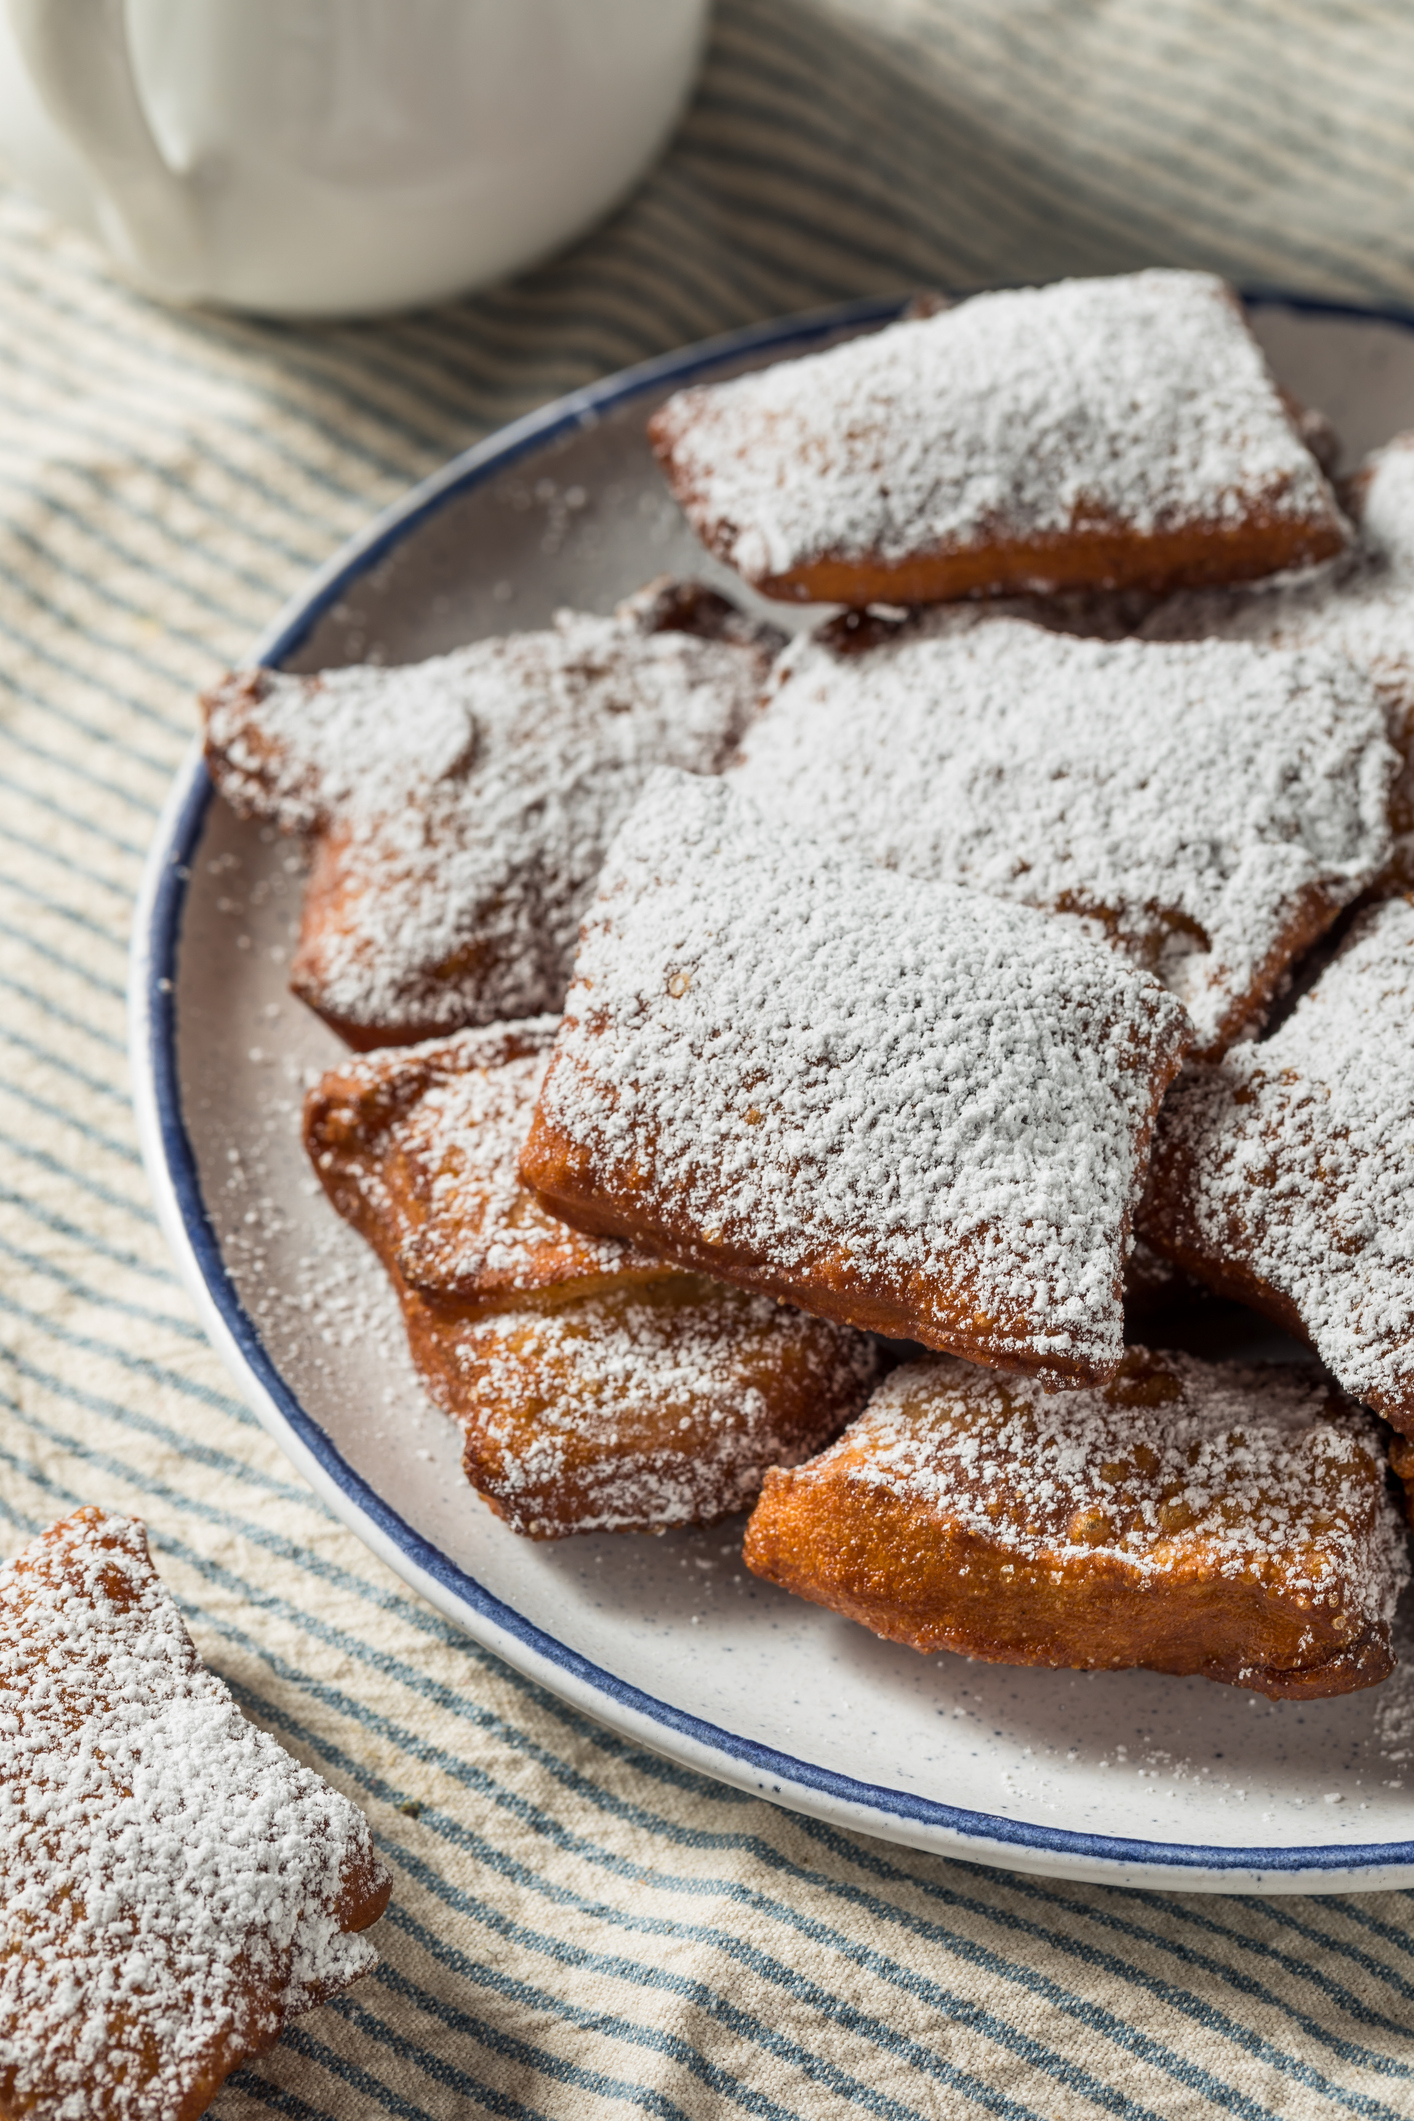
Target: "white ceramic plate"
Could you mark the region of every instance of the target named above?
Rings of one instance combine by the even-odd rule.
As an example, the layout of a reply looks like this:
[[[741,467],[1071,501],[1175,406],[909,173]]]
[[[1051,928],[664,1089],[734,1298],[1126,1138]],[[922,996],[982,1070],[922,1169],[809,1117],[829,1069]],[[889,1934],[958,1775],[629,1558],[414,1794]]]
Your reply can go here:
[[[194,752],[170,798],[152,855],[134,936],[132,1057],[144,1148],[164,1227],[211,1337],[255,1411],[332,1509],[429,1601],[508,1661],[619,1731],[694,1768],[841,1825],[989,1864],[1116,1883],[1224,1891],[1321,1892],[1414,1883],[1414,1681],[1331,1702],[1281,1703],[1192,1679],[1011,1669],[910,1652],[756,1581],[740,1569],[740,1524],[658,1538],[590,1536],[544,1547],[517,1539],[470,1493],[459,1470],[459,1436],[419,1391],[390,1292],[363,1245],[328,1207],[297,1146],[304,1084],[343,1050],[283,986],[302,879],[291,844],[234,820]],[[602,610],[664,568],[732,583],[704,556],[663,487],[642,434],[647,413],[674,386],[752,366],[888,320],[895,307],[878,303],[764,327],[648,364],[552,405],[465,454],[379,519],[324,570],[254,649],[256,659],[305,670],[363,659],[413,660],[485,634],[540,625],[562,604]],[[1414,331],[1403,321],[1260,298],[1251,311],[1281,380],[1334,417],[1351,459],[1414,420]],[[1231,1352],[1258,1352],[1263,1330],[1245,1313],[1225,1325]]]

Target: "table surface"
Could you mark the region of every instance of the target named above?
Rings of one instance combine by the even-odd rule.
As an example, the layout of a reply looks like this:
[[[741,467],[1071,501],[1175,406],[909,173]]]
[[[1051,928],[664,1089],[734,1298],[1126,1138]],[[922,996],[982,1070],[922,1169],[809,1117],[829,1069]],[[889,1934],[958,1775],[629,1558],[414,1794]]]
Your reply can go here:
[[[0,1551],[85,1500],[140,1514],[202,1652],[250,1714],[365,1807],[396,1881],[377,1972],[230,2081],[217,2115],[366,2116],[955,2116],[1414,2116],[1413,1964],[1405,1894],[1280,1901],[1141,1895],[1001,1875],[839,1835],[634,1751],[479,1652],[381,1568],[315,1501],[233,1394],[169,1269],[134,1144],[124,1057],[125,941],[146,841],[195,721],[193,693],[243,650],[298,582],[377,507],[474,438],[559,391],[666,347],[774,313],[916,284],[963,286],[1167,262],[1414,312],[1414,21],[1380,5],[1172,4],[1135,0],[721,0],[701,91],[665,164],[605,229],[515,287],[391,324],[304,329],[157,309],[114,283],[92,253],[12,196],[0,208]]]

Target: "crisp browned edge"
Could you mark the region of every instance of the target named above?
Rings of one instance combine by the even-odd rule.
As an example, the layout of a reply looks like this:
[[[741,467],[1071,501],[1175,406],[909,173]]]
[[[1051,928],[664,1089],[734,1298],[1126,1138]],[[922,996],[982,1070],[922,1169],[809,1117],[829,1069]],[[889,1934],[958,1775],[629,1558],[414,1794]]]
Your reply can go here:
[[[1114,1376],[1118,1362],[1099,1366],[1081,1357],[1048,1358],[971,1334],[960,1324],[945,1342],[903,1294],[882,1291],[846,1270],[844,1287],[809,1271],[789,1277],[725,1245],[708,1244],[674,1229],[652,1208],[616,1198],[596,1185],[591,1156],[544,1114],[545,1099],[556,1069],[567,1062],[562,1044],[552,1054],[520,1163],[521,1179],[551,1215],[588,1234],[626,1238],[686,1267],[792,1304],[815,1315],[890,1338],[908,1340],[997,1369],[1078,1385],[1104,1384]],[[1148,1115],[1137,1131],[1134,1150],[1135,1174],[1145,1173],[1157,1112],[1192,1043],[1191,1030],[1174,1034],[1150,1066],[1151,1094]],[[1131,1207],[1122,1217],[1113,1301],[1122,1316],[1124,1262],[1133,1212]]]
[[[1313,1666],[1248,1666],[1237,1658],[1156,1663],[1137,1655],[1129,1663],[1087,1666],[1081,1658],[1027,1654],[1014,1644],[995,1641],[974,1625],[947,1626],[907,1613],[884,1595],[852,1595],[827,1582],[818,1569],[793,1559],[792,1507],[798,1489],[807,1489],[825,1471],[818,1461],[769,1472],[747,1529],[742,1558],[751,1572],[796,1596],[840,1614],[880,1636],[929,1655],[945,1649],[993,1663],[1046,1669],[1155,1670],[1175,1676],[1198,1676],[1282,1699],[1328,1698],[1379,1684],[1395,1665],[1388,1624],[1372,1620],[1352,1642],[1339,1646]],[[957,1565],[965,1561],[970,1571],[995,1572],[1003,1556],[983,1538],[954,1526],[941,1526],[921,1505],[872,1494],[868,1505],[878,1543],[902,1551],[922,1540],[936,1551],[944,1547]],[[1112,1578],[1119,1593],[1135,1597],[1137,1620],[1156,1593],[1131,1587],[1111,1558],[1078,1550],[1076,1568]],[[848,1507],[849,1469],[833,1476],[844,1489],[834,1508]],[[996,1596],[1003,1600],[1016,1587],[997,1581]],[[1029,1587],[1031,1597],[1040,1597],[1039,1582]]]

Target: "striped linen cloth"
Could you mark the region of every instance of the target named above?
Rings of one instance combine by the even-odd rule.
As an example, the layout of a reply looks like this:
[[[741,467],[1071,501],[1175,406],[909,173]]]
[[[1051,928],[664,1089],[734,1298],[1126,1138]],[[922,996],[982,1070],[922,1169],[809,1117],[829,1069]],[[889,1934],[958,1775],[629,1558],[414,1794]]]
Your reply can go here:
[[[203,1652],[251,1715],[365,1807],[396,1880],[378,1971],[233,2079],[214,2109],[222,2117],[655,2116],[1132,2117],[1414,2116],[1414,1967],[1406,1894],[1270,1901],[1129,1894],[1004,1875],[847,1837],[676,1769],[598,1729],[470,1644],[401,1586],[322,1510],[233,1394],[169,1271],[133,1141],[124,1063],[124,945],[146,840],[194,722],[192,698],[343,536],[447,454],[549,395],[672,344],[798,306],[917,283],[963,285],[1159,262],[1208,264],[1244,280],[1414,307],[1414,16],[1388,7],[1268,0],[722,0],[701,91],[667,163],[605,230],[512,289],[393,323],[312,330],[161,311],[116,286],[89,252],[14,198],[0,204],[0,1545],[6,1552],[85,1499],[140,1514]]]

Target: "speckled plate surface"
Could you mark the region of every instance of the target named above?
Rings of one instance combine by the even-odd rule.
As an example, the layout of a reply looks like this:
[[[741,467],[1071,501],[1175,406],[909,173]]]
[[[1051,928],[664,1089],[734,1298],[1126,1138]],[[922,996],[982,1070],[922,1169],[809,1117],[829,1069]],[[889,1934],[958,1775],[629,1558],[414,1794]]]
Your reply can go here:
[[[512,1663],[614,1728],[693,1767],[841,1825],[985,1863],[1111,1883],[1225,1891],[1345,1891],[1414,1882],[1414,1662],[1373,1692],[1331,1702],[1279,1703],[1193,1679],[1020,1670],[910,1652],[756,1581],[740,1569],[740,1523],[656,1539],[593,1536],[542,1547],[515,1538],[464,1485],[457,1432],[420,1393],[392,1297],[368,1251],[328,1207],[299,1150],[298,1119],[305,1084],[344,1049],[284,988],[304,864],[291,844],[237,820],[218,802],[195,752],[174,789],[155,843],[134,935],[132,1053],[144,1150],[164,1227],[209,1333],[256,1412],[334,1511],[431,1602]],[[541,624],[562,604],[602,610],[664,568],[728,582],[704,555],[662,485],[642,433],[650,409],[680,382],[733,372],[887,320],[895,308],[879,303],[757,329],[635,369],[549,407],[454,461],[340,553],[257,644],[256,658],[304,670],[363,659],[412,660],[482,635]],[[1414,420],[1414,328],[1398,319],[1307,307],[1271,296],[1251,306],[1279,379],[1336,419],[1350,460]],[[1205,1327],[1213,1352],[1277,1353],[1279,1342],[1246,1313],[1221,1313]]]

